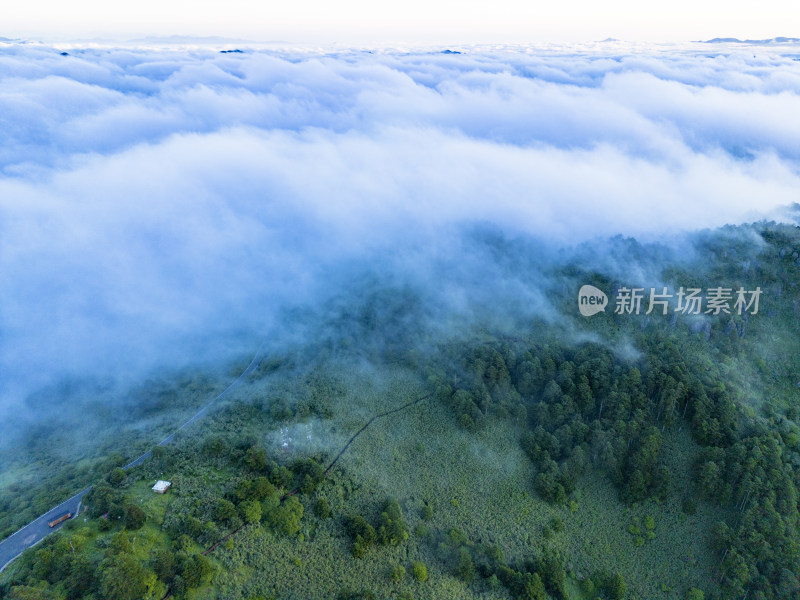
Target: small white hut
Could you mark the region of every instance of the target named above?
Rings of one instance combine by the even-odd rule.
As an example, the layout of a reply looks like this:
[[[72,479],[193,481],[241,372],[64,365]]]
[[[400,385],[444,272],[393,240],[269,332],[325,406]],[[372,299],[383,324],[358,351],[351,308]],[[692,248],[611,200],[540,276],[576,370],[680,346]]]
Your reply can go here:
[[[169,490],[171,486],[171,482],[168,481],[158,480],[151,489],[157,493],[164,494]]]

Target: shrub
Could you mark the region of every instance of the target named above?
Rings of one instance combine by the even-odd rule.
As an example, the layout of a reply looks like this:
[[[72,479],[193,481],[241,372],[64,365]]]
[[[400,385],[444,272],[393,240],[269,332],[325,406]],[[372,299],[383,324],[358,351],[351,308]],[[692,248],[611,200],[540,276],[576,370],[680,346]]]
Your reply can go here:
[[[396,583],[401,581],[405,576],[406,572],[405,568],[401,565],[397,565],[392,568],[390,575],[390,578],[392,582]]]
[[[126,504],[123,509],[124,513],[124,523],[126,528],[130,530],[136,530],[142,527],[146,520],[146,514],[139,506],[132,504]]]
[[[316,515],[321,518],[326,519],[331,516],[331,510],[327,502],[324,498],[319,498],[315,504],[314,509]]]

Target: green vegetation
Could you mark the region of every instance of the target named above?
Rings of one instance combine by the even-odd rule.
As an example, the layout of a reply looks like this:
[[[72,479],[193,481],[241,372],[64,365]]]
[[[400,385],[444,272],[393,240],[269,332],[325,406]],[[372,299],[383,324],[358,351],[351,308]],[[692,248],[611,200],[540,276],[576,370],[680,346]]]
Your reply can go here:
[[[791,290],[800,282],[800,231],[786,226],[761,225],[700,235],[696,261],[660,264],[659,249],[617,239],[618,250],[660,266],[659,275],[671,284],[704,286],[708,281],[765,290],[759,316],[726,315],[699,320],[600,313],[588,321],[575,312],[573,289],[588,281],[610,290],[617,283],[576,263],[553,267],[570,294],[552,292],[549,299],[562,315],[556,322],[519,325],[513,337],[478,329],[459,342],[414,338],[421,329],[397,326],[386,344],[368,341],[388,327],[373,309],[378,299],[403,323],[420,308],[408,294],[376,294],[363,310],[331,326],[348,344],[321,339],[314,348],[264,360],[241,388],[202,421],[133,470],[120,470],[121,457],[98,453],[82,476],[95,483],[83,514],[17,560],[0,577],[0,596],[11,598],[163,598],[168,592],[176,599],[341,598],[704,599],[784,599],[800,597],[800,414],[797,375],[800,371],[800,309]],[[11,524],[10,506],[41,488],[6,486],[1,517]],[[155,479],[169,479],[174,486],[165,496],[149,490]]]
[[[190,372],[174,374],[146,382],[128,392],[122,401],[118,396],[119,390],[109,390],[90,382],[67,382],[60,386],[42,391],[42,398],[33,399],[43,416],[36,423],[26,426],[16,444],[0,445],[0,538],[4,538],[83,488],[103,478],[119,483],[124,474],[120,467],[147,450],[174,430],[176,424],[188,418],[231,381],[231,373],[203,373]],[[127,416],[123,424],[114,407]],[[73,407],[72,411],[62,411],[58,404]],[[231,371],[244,368],[237,364]],[[143,421],[148,424],[144,429],[139,423]]]

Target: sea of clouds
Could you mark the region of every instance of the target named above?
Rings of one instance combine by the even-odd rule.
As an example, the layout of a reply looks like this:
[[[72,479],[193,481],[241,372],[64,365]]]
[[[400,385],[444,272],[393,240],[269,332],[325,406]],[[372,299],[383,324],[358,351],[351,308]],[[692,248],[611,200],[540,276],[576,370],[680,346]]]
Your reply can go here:
[[[0,48],[0,414],[23,403],[30,392],[69,375],[136,376],[159,364],[179,365],[212,356],[243,331],[253,338],[303,327],[286,319],[287,307],[320,307],[367,272],[398,285],[420,284],[466,315],[474,299],[489,305],[495,293],[547,308],[525,274],[496,276],[491,260],[469,246],[475,226],[536,241],[542,262],[555,249],[618,234],[659,241],[684,231],[783,216],[800,191],[800,50],[702,45],[649,48],[612,44],[581,48],[462,48],[460,54],[436,50],[314,51],[258,49],[222,53],[219,48],[114,48],[5,43]]]

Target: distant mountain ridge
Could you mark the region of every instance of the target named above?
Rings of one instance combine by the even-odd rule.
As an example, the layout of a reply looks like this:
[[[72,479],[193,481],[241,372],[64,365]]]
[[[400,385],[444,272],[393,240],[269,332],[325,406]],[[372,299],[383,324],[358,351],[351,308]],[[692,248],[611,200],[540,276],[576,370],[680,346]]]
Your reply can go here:
[[[220,36],[202,36],[180,35],[168,35],[164,36],[149,36],[131,39],[127,42],[136,43],[167,44],[193,44],[246,43],[250,40]]]
[[[766,39],[754,40],[746,39],[748,40],[741,40],[737,38],[729,37],[725,37],[723,38],[712,38],[714,39],[704,41],[703,43],[734,43],[747,44],[764,45],[777,44],[796,43],[800,43],[800,38],[790,37],[778,37]]]

